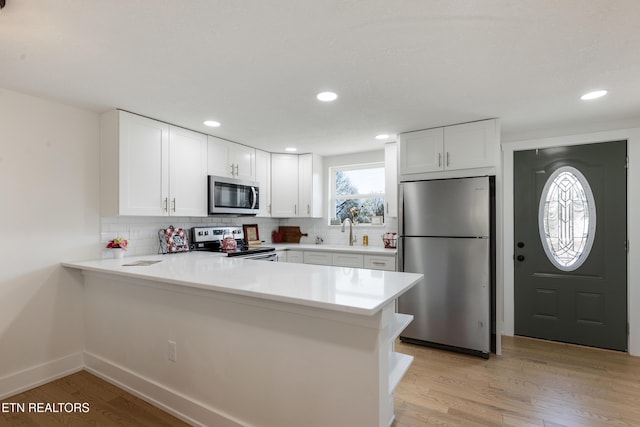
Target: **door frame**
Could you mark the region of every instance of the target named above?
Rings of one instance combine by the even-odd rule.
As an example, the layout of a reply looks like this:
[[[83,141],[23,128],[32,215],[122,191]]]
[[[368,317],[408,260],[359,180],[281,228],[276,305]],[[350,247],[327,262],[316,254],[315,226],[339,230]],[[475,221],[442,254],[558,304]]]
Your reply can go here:
[[[631,128],[617,130],[508,142],[502,141],[503,173],[503,237],[502,244],[504,288],[503,302],[504,300],[502,333],[509,336],[514,336],[514,267],[513,263],[514,245],[514,212],[513,153],[517,151],[606,142],[611,141],[627,140],[627,153],[630,165],[627,174],[627,183],[640,182],[640,167],[633,168],[634,160],[640,163],[640,128]],[[629,326],[628,344],[629,354],[640,357],[640,250],[633,250],[640,242],[640,223],[631,222],[630,218],[640,218],[640,192],[635,194],[629,191],[630,185],[627,185],[627,230],[630,249],[627,255],[628,322]]]

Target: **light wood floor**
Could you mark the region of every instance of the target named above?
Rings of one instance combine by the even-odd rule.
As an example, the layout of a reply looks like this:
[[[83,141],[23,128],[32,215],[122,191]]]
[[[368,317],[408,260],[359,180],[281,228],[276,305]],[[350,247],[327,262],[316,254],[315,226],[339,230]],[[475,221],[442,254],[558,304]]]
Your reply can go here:
[[[187,426],[189,425],[163,411],[93,375],[85,371],[76,373],[1,401],[4,402],[25,403],[25,413],[0,413],[0,426],[8,426],[51,427],[55,426],[76,427],[94,426],[109,427],[113,426],[132,427],[146,427]],[[48,402],[52,403],[63,402],[89,403],[90,412],[86,413],[79,412],[70,414],[29,412],[27,405],[31,403]]]
[[[395,347],[398,352],[414,355],[414,362],[395,392],[396,420],[394,427],[407,427],[431,425],[465,426],[470,425],[519,426],[640,426],[640,358],[621,353],[517,337],[503,337],[503,356],[493,356],[488,360],[470,356],[401,343]]]
[[[503,337],[503,356],[492,355],[489,360],[430,348],[398,343],[395,351],[415,355],[414,362],[395,392],[396,420],[393,427],[409,427],[431,425],[470,426],[490,425],[501,426],[640,426],[640,358],[621,353],[521,338]],[[183,422],[86,372],[80,372],[7,399],[2,402],[89,402],[91,411],[87,414],[60,415],[0,413],[0,426],[31,426],[38,427],[61,426],[186,426]]]

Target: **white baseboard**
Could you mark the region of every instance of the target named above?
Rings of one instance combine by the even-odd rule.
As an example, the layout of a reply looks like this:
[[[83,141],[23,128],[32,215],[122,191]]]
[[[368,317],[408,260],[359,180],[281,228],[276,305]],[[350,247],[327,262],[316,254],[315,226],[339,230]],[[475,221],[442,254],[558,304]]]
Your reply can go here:
[[[83,353],[79,352],[55,360],[8,375],[4,377],[0,378],[0,400],[39,386],[71,374],[80,371],[84,368],[84,364]]]
[[[93,374],[119,387],[157,407],[194,426],[239,427],[246,427],[246,425],[228,415],[187,397],[156,382],[90,353],[84,352],[84,369]]]

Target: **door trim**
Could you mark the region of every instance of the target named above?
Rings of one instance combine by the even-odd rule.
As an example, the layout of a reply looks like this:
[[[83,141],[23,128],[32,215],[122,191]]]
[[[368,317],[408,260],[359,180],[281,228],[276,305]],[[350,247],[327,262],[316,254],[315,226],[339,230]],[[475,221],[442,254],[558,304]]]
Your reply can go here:
[[[627,140],[627,150],[630,166],[627,173],[627,183],[640,182],[640,127],[610,131],[526,140],[513,142],[502,142],[503,158],[503,211],[502,215],[503,233],[502,238],[503,254],[504,299],[502,333],[510,336],[514,336],[514,268],[513,264],[514,244],[514,212],[513,153],[516,151],[607,142]],[[633,251],[634,246],[640,248],[640,222],[634,222],[630,219],[640,217],[640,195],[627,191],[627,230],[630,249],[627,255],[628,320],[629,326],[628,348],[631,355],[640,356],[640,250]],[[634,170],[634,158],[637,166]]]

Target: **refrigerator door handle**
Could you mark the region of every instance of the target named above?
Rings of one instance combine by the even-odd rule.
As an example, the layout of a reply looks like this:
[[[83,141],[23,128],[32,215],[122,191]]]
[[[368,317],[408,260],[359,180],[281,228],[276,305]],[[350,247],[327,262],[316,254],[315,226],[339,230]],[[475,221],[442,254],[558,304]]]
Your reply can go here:
[[[403,254],[404,238],[403,226],[404,220],[404,186],[399,184],[398,199],[398,238],[397,242],[398,264],[398,271],[403,272],[404,270],[404,258]]]
[[[403,229],[404,223],[404,185],[400,184],[398,188],[398,213],[397,211],[398,217],[398,237],[404,235],[404,227]]]
[[[400,236],[399,235],[397,242],[398,263],[398,267],[397,268],[399,272],[404,272],[404,237]]]

